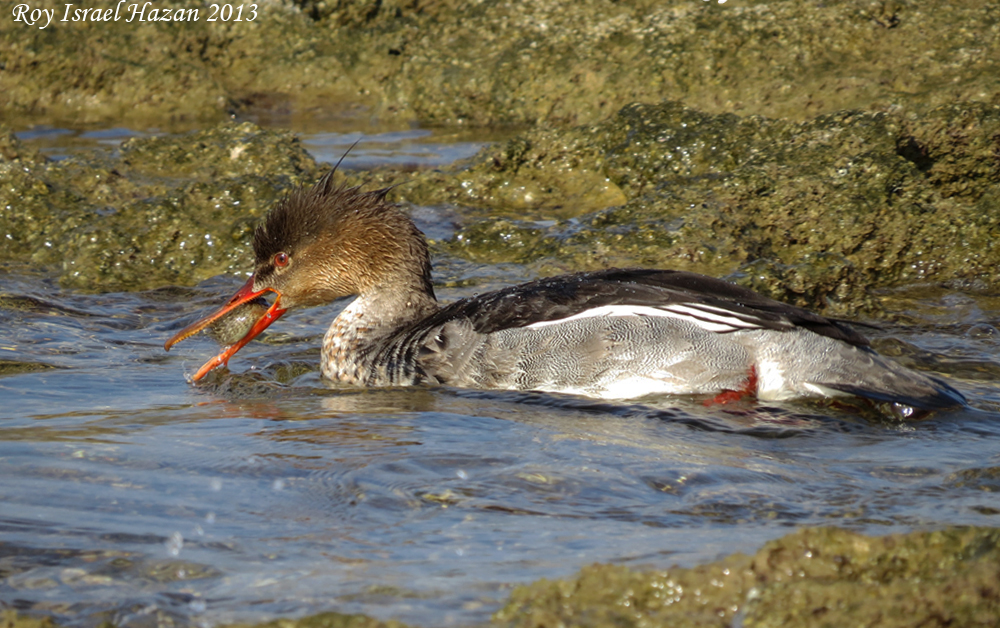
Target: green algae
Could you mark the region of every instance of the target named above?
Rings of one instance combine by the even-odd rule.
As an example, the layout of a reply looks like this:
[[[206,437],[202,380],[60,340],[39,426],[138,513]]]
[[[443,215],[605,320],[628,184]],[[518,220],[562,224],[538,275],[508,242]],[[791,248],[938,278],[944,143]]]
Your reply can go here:
[[[46,617],[37,618],[18,614],[15,610],[3,610],[0,614],[0,628],[54,628],[58,625],[50,618]]]
[[[299,174],[314,171],[316,167],[314,160],[302,147],[298,138],[288,133],[268,132],[251,123],[219,125],[213,129],[180,137],[169,136],[134,138],[123,143],[120,148],[122,164],[137,173],[148,176],[196,178],[201,181],[209,181],[222,177],[264,177],[275,172]]]
[[[304,10],[349,42],[350,53],[343,65],[350,75],[362,70],[376,80],[359,79],[377,99],[379,113],[409,115],[428,122],[485,125],[544,122],[561,125],[595,122],[631,102],[679,99],[687,105],[712,112],[731,111],[801,119],[840,109],[878,106],[932,107],[956,100],[992,100],[997,95],[996,4],[978,2],[751,2],[741,6],[702,2],[633,0],[625,2],[560,0],[526,3],[492,2],[473,3],[388,1],[332,2],[302,0]]]

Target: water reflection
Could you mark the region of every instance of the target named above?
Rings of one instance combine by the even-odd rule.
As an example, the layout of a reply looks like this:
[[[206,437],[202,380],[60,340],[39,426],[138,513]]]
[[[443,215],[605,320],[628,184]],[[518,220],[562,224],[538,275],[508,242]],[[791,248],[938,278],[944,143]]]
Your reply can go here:
[[[799,405],[710,409],[693,400],[663,399],[657,404],[608,404],[551,395],[430,389],[346,390],[329,387],[318,379],[309,346],[319,338],[326,316],[291,321],[301,342],[262,344],[246,361],[251,370],[222,372],[205,386],[190,387],[177,376],[182,359],[141,360],[177,307],[147,295],[104,295],[74,305],[97,319],[124,311],[143,312],[125,325],[96,325],[98,339],[122,334],[123,343],[107,343],[106,357],[131,364],[126,373],[80,354],[59,376],[81,378],[99,389],[104,406],[80,410],[77,395],[46,397],[45,387],[66,388],[49,374],[27,373],[2,379],[5,389],[36,391],[0,431],[0,474],[4,479],[6,507],[0,521],[7,554],[2,558],[4,599],[16,599],[20,608],[59,613],[86,625],[109,619],[132,626],[167,617],[180,622],[224,621],[335,608],[434,624],[481,622],[514,582],[564,575],[594,560],[658,566],[712,559],[724,551],[747,550],[795,525],[835,523],[873,532],[947,523],[991,523],[995,513],[983,498],[1000,452],[994,414],[961,411],[910,426],[875,423],[841,409]],[[45,308],[15,314],[24,334],[43,333],[67,343],[79,333],[76,313]],[[311,360],[313,367],[282,382],[277,373]]]

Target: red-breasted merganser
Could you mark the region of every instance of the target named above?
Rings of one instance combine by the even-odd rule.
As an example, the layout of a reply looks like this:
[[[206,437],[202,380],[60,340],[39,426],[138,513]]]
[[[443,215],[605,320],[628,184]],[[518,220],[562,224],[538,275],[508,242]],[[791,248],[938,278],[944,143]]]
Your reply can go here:
[[[357,386],[398,386],[424,383],[474,388],[549,391],[603,398],[632,398],[656,393],[714,395],[721,401],[747,394],[765,400],[852,395],[927,410],[965,404],[963,395],[939,379],[907,368],[874,352],[865,338],[844,323],[763,296],[729,282],[689,272],[643,269],[614,269],[547,278],[439,306],[431,284],[431,266],[425,238],[407,215],[386,199],[387,189],[369,191],[333,184],[333,170],[310,189],[295,190],[272,209],[254,233],[255,269],[248,281],[221,309],[178,332],[164,348],[240,313],[247,321],[230,346],[195,373],[195,381],[228,359],[289,309],[323,305],[345,296],[357,296],[332,323],[323,341],[321,367],[325,378]],[[274,297],[269,307],[262,297]]]

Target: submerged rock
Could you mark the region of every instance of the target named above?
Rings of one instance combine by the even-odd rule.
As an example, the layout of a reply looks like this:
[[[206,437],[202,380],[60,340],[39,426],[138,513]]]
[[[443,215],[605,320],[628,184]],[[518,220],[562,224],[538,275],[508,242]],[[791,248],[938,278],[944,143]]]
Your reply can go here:
[[[252,625],[248,624],[233,624],[229,628],[249,628],[253,626],[257,628],[406,628],[407,624],[395,620],[381,621],[361,614],[345,614],[329,612],[298,619],[281,619],[266,623]]]

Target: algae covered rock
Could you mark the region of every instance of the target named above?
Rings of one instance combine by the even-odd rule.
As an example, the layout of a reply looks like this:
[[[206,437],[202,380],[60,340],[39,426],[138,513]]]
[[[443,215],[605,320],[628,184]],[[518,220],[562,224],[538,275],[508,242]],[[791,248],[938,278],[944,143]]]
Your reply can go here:
[[[470,194],[491,211],[512,215],[499,224],[485,214],[457,231],[453,251],[480,261],[539,262],[577,269],[635,265],[681,268],[725,276],[779,299],[835,313],[850,314],[874,307],[870,290],[927,281],[993,285],[1000,281],[1000,213],[995,211],[1000,191],[995,139],[1000,135],[1000,106],[979,104],[949,105],[918,116],[856,110],[824,115],[805,122],[707,114],[673,103],[631,105],[601,124],[561,131],[533,131],[481,156],[480,161],[442,185],[449,201],[470,203]],[[575,171],[588,171],[626,200],[600,208],[577,203],[573,212],[559,201],[583,195],[571,185]],[[533,212],[509,208],[491,190],[513,180],[528,188],[536,172],[538,182]]]
[[[903,131],[898,142],[897,152],[917,166],[931,184],[945,197],[961,197],[974,201],[983,197],[991,187],[1000,184],[1000,115],[997,108],[980,104],[954,103],[938,108],[923,116],[910,115],[903,124]]]
[[[182,136],[133,139],[123,145],[118,155],[51,162],[28,153],[9,135],[4,143],[6,153],[18,154],[18,158],[0,160],[0,235],[8,244],[0,249],[0,262],[24,262],[59,269],[61,283],[72,288],[100,291],[149,288],[170,284],[190,284],[221,273],[245,269],[253,258],[250,240],[254,227],[268,207],[289,189],[311,182],[316,176],[315,163],[292,135],[263,130],[251,123],[229,124]]]
[[[181,136],[153,136],[129,139],[120,146],[121,162],[130,170],[140,174],[178,178],[192,178],[202,181],[209,181],[222,177],[237,177],[248,176],[265,177],[272,174],[297,175],[315,171],[315,161],[302,146],[298,138],[291,133],[267,131],[251,123],[220,125],[198,132]]]
[[[995,626],[1000,613],[1000,531],[990,528],[965,528],[874,537],[832,528],[806,528],[767,544],[752,557],[736,554],[714,563],[686,569],[639,572],[621,566],[596,565],[582,569],[576,577],[560,581],[541,581],[515,589],[507,605],[494,616],[494,625],[526,627],[569,625],[587,627],[615,626],[728,627],[738,622],[747,627],[790,627],[863,626],[896,627]]]
[[[750,568],[759,583],[747,606],[746,626],[830,626],[845,625],[899,628],[914,626],[993,626],[1000,615],[1000,531],[988,528],[957,528],[942,531],[871,537],[834,529],[808,529],[768,544],[755,555]]]
[[[1000,58],[996,53],[995,4],[978,0],[870,0],[745,2],[558,0],[527,2],[465,2],[426,0],[304,0],[256,3],[254,13],[211,21],[211,6],[189,0],[170,0],[152,4],[167,22],[137,19],[126,7],[115,20],[65,20],[64,4],[53,5],[57,16],[43,28],[14,19],[19,0],[0,0],[5,26],[0,32],[0,57],[4,62],[0,110],[15,118],[161,125],[215,119],[242,110],[364,106],[376,115],[440,124],[592,124],[630,103],[674,99],[703,111],[762,115],[801,120],[844,109],[901,107],[920,112],[955,101],[999,102]],[[198,19],[176,21],[178,10],[199,11]]]
[[[481,152],[475,159],[446,169],[415,172],[389,169],[347,174],[352,182],[372,187],[406,183],[393,189],[396,199],[419,204],[449,203],[461,208],[458,229],[446,248],[455,255],[483,263],[512,262],[531,265],[538,274],[619,266],[678,268],[726,276],[775,298],[845,316],[878,309],[876,290],[923,282],[985,288],[1000,283],[1000,170],[994,153],[1000,130],[1000,106],[971,103],[949,105],[921,115],[852,111],[823,115],[805,122],[710,114],[671,102],[630,105],[600,124],[565,129],[536,129]],[[0,260],[61,267],[63,284],[91,290],[132,289],[191,282],[250,266],[250,235],[262,215],[288,188],[314,182],[318,168],[293,135],[262,130],[251,123],[228,123],[195,134],[130,139],[113,155],[49,162],[6,133],[0,149],[0,234],[10,245],[0,250]]]
[[[325,33],[295,7],[279,2],[248,3],[241,14],[224,19],[206,3],[178,0],[153,3],[142,14],[126,5],[109,7],[117,12],[103,20],[107,7],[73,7],[101,9],[101,19],[95,19],[96,10],[80,21],[62,4],[53,5],[55,13],[50,23],[30,25],[16,19],[18,0],[0,0],[5,26],[0,32],[0,57],[4,62],[4,89],[0,91],[0,110],[7,112],[6,121],[70,120],[72,124],[129,122],[142,128],[182,125],[195,121],[216,120],[252,101],[266,97],[282,103],[296,93],[301,106],[313,106],[323,98],[357,98],[359,88],[345,75]]]
[[[676,99],[698,109],[714,112],[754,113],[800,120],[843,109],[894,105],[924,110],[956,100],[994,101],[1000,87],[992,5],[976,2],[850,0],[818,3],[775,0],[738,3],[632,0],[619,2],[564,0],[525,2],[339,1],[297,0],[304,12],[335,32],[351,49],[345,68],[349,75],[366,71],[371,78],[358,80],[378,99],[378,110],[435,122],[492,125],[542,122],[557,125],[594,123],[630,103]]]

